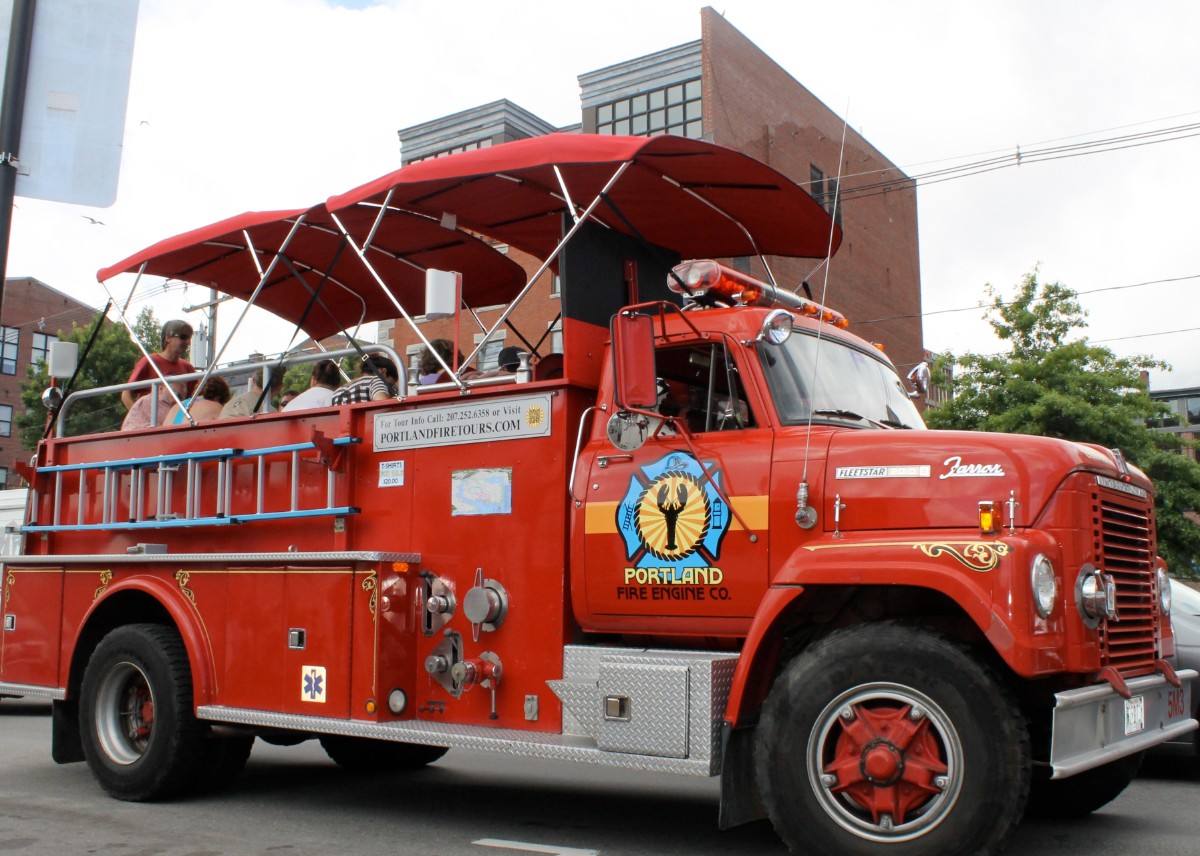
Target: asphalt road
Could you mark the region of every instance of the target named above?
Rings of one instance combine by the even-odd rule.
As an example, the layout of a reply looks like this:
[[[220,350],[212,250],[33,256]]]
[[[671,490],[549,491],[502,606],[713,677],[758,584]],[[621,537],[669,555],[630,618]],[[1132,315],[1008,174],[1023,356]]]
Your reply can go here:
[[[230,790],[211,796],[161,804],[127,804],[104,796],[83,763],[58,767],[49,757],[49,704],[9,699],[0,702],[0,852],[19,854],[105,854],[109,856],[218,856],[222,854],[260,854],[264,856],[396,856],[517,856],[521,853],[620,856],[773,856],[787,853],[765,821],[722,833],[716,828],[717,788],[714,780],[643,774],[563,763],[520,760],[456,750],[425,770],[406,775],[352,776],[333,765],[314,741],[288,749],[257,742],[245,772]],[[1066,823],[1026,822],[1008,852],[1014,856],[1192,855],[1200,851],[1200,766],[1173,759],[1153,759],[1140,779],[1109,807],[1082,821]]]

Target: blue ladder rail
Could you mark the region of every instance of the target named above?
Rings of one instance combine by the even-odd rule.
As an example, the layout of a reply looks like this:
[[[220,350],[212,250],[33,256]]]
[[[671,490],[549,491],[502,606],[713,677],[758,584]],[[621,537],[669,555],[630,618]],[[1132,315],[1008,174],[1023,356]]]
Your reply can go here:
[[[303,508],[299,507],[299,472],[302,452],[323,449],[315,440],[253,449],[227,448],[117,460],[40,467],[36,473],[54,475],[53,521],[43,524],[33,519],[21,529],[28,533],[105,530],[122,530],[230,525],[256,521],[325,516],[345,516],[359,513],[360,509],[353,506],[334,506],[335,473],[332,467],[327,467],[325,507]],[[290,501],[287,510],[266,510],[266,463],[268,457],[286,455],[290,458]],[[232,513],[232,469],[236,462],[255,460],[256,505],[253,511]],[[92,473],[101,475],[102,506],[100,522],[86,522],[85,513],[88,478]],[[64,476],[79,474],[76,522],[64,522],[61,518]],[[216,508],[214,514],[199,514],[202,476],[206,466],[216,474]],[[186,502],[183,514],[172,511],[171,506],[175,476],[181,469],[184,473]],[[129,473],[129,514],[127,519],[116,519],[121,478],[124,473]],[[147,479],[150,475],[156,476],[156,499],[153,518],[145,515]],[[325,442],[323,446],[342,447],[361,443],[361,437],[340,437]],[[31,505],[35,515],[39,505],[36,495]]]

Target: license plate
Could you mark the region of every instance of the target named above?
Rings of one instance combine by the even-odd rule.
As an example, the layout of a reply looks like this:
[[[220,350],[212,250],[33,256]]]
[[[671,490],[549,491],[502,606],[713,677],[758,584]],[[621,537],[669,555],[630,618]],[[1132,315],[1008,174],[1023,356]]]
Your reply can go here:
[[[1134,734],[1145,730],[1145,720],[1144,697],[1138,696],[1127,699],[1124,703],[1125,719],[1125,735]]]

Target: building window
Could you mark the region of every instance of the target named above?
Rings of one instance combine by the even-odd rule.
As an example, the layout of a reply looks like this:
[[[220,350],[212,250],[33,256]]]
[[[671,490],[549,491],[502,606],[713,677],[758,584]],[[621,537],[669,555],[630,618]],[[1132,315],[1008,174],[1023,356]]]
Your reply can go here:
[[[5,326],[0,326],[0,374],[15,375],[16,370],[20,335],[17,328]]]
[[[492,146],[492,138],[486,138],[453,147],[423,156],[414,158],[406,163],[415,163],[421,161],[428,160],[472,150],[487,148]]]
[[[818,201],[821,202],[825,192],[824,178],[824,174],[822,170],[814,165],[810,165],[810,178],[809,191],[811,196]]]
[[[1187,424],[1192,425],[1196,425],[1200,424],[1200,396],[1194,396],[1186,399],[1185,403],[1187,418]]]
[[[550,353],[563,353],[563,327],[561,317],[553,323],[550,329]]]
[[[811,196],[832,216],[839,227],[841,226],[841,206],[838,197],[839,182],[837,178],[830,177],[826,179],[822,170],[814,165],[810,165],[810,180],[809,191]]]
[[[0,467],[0,487],[7,488],[8,484],[8,467]]]
[[[48,362],[48,353],[51,342],[57,341],[57,336],[38,332],[32,333],[32,349],[31,362],[35,364]]]
[[[488,340],[477,357],[476,363],[478,371],[491,371],[499,368],[499,352],[504,346],[504,332],[499,332]],[[474,335],[474,343],[477,347],[483,339],[484,333]]]
[[[12,435],[13,407],[11,405],[4,404],[0,406],[0,436],[8,437]]]
[[[697,139],[703,137],[701,83],[699,78],[615,101],[596,108],[596,130],[597,134],[648,136],[666,133]]]

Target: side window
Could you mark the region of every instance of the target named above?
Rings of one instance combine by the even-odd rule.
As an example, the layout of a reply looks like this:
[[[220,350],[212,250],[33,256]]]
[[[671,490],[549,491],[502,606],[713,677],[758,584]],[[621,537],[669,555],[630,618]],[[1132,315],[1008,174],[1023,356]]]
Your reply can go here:
[[[660,348],[655,355],[659,382],[657,410],[665,416],[677,416],[684,420],[689,430],[695,433],[736,430],[755,426],[756,421],[747,401],[737,367],[722,342],[704,342],[691,345]]]

